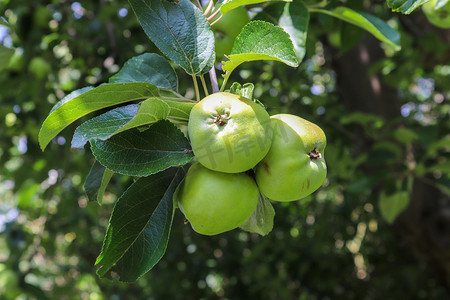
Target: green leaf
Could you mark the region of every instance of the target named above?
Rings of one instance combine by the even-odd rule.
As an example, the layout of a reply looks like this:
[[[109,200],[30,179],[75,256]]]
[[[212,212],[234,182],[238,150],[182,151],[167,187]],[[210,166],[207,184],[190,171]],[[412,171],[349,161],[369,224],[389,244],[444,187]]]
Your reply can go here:
[[[174,91],[178,91],[178,79],[174,70],[168,61],[160,55],[153,53],[147,53],[134,57],[128,60],[119,72],[109,79],[109,83],[130,82],[147,82],[153,84],[159,88],[172,90]]]
[[[66,103],[79,96],[84,93],[93,89],[95,88],[91,86],[87,86],[89,87],[86,87],[73,91],[55,104],[52,108],[49,114],[49,115],[52,113],[61,106]]]
[[[155,98],[151,98],[142,102],[141,104],[133,104],[113,109],[99,116],[85,122],[76,129],[72,141],[72,148],[82,148],[89,140],[94,138],[98,139],[105,140],[116,134],[135,127],[156,122],[163,119],[166,119],[170,110],[169,106],[163,101]]]
[[[393,11],[400,12],[404,14],[409,14],[421,5],[429,1],[430,0],[387,0],[387,3],[390,8],[392,8]]]
[[[86,143],[91,139],[97,139],[106,140],[115,134],[135,117],[139,109],[140,105],[138,104],[131,104],[129,105],[113,109],[99,116],[85,122],[76,129],[71,144],[71,148],[83,148]]]
[[[229,61],[223,63],[222,69],[226,72],[224,76],[225,80],[227,80],[234,69],[244,62],[260,60],[273,60],[282,62],[290,66],[294,67],[298,66],[298,62],[292,42],[288,34],[281,28],[272,24],[262,21],[255,21],[248,23],[237,37],[234,43],[232,52],[229,57]]]
[[[96,261],[95,265],[101,265],[96,274],[104,277],[110,269],[119,276],[119,280],[129,282],[134,281],[147,272],[161,259],[167,247],[170,232],[174,213],[174,207],[172,198],[174,190],[185,175],[185,170],[181,168],[172,168],[163,172],[148,177],[140,178],[128,188],[116,203],[111,216],[101,252]]]
[[[177,3],[172,3],[167,1],[155,0],[129,0],[129,1],[145,32],[157,47],[168,57],[183,68],[190,75],[199,75],[208,72],[213,66],[215,60],[214,43],[214,35],[210,28],[209,24],[202,12],[193,4],[188,0],[181,0]]]
[[[278,3],[268,6],[254,18],[257,20],[263,20],[280,26],[288,33],[293,43],[294,48],[298,61],[301,62],[305,54],[306,40],[309,21],[309,11],[302,1],[297,1],[289,3]]]
[[[76,129],[71,144],[71,148],[82,148],[89,140],[94,139],[106,140],[112,136],[126,130],[144,125],[151,124],[164,119],[171,118],[169,119],[188,121],[191,108],[196,104],[191,103],[163,100],[156,98],[150,98],[138,104],[132,104],[111,110],[99,116],[85,122]]]
[[[116,133],[119,133],[129,129],[148,124],[156,123],[157,121],[166,119],[169,115],[170,111],[169,105],[164,101],[157,98],[151,98],[146,100],[141,103],[136,115],[126,125],[119,129]]]
[[[406,128],[397,128],[399,129],[395,129],[393,133],[396,140],[406,145],[411,143],[419,138],[419,137],[417,134],[417,133],[410,129]]]
[[[234,82],[231,86],[229,90],[230,93],[235,94],[239,94],[241,90],[241,84],[237,83],[239,82]]]
[[[449,135],[440,139],[429,144],[427,148],[426,157],[436,157],[437,153],[441,150],[449,152],[450,150],[450,135]]]
[[[406,209],[409,203],[409,195],[407,191],[400,191],[390,195],[381,194],[379,199],[379,203],[380,211],[382,216],[388,223],[392,223],[401,212]]]
[[[191,109],[198,103],[196,102],[183,102],[177,101],[165,100],[165,102],[170,108],[170,112],[168,118],[175,120],[177,120],[188,121]]]
[[[241,96],[251,100],[254,101],[253,95],[254,91],[254,87],[253,83],[247,83],[243,85],[242,88],[239,93]]]
[[[157,173],[170,167],[183,165],[192,160],[194,156],[188,141],[181,131],[169,121],[165,120],[161,120],[150,127],[149,129],[142,132],[136,129],[131,129],[116,135],[105,141],[97,139],[90,140],[91,145],[91,149],[96,159],[103,165],[115,172],[121,174],[133,176],[146,176]]]
[[[292,2],[292,0],[244,0],[230,0],[221,5],[220,10],[223,15],[224,15],[229,11],[240,6],[255,4],[266,2],[272,2],[281,1]]]
[[[11,58],[12,57],[14,53],[14,49],[11,49],[6,47],[2,45],[0,45],[0,70],[1,70],[7,67]]]
[[[159,97],[159,91],[157,87],[149,83],[134,82],[136,83],[115,83],[102,85],[95,88],[88,87],[71,93],[54,106],[49,115],[44,122],[39,133],[39,142],[42,150],[44,150],[50,141],[62,130],[76,120],[87,114],[97,110],[119,104],[136,100],[142,100],[151,97]]]
[[[241,229],[252,233],[257,233],[264,236],[271,232],[273,228],[274,221],[275,211],[270,201],[264,196],[260,192],[260,195],[256,209],[252,215],[244,224],[240,226]]]
[[[101,203],[102,201],[103,195],[108,184],[111,178],[114,173],[110,170],[106,168],[96,161],[95,161],[88,175],[84,184],[84,188],[89,201]]]
[[[401,49],[400,42],[400,34],[386,23],[382,20],[369,14],[362,12],[356,11],[346,7],[338,7],[333,10],[329,10],[321,9],[309,8],[310,12],[316,12],[326,14],[335,17],[359,27],[369,32],[381,41],[386,43],[391,46],[397,51]]]
[[[344,53],[355,47],[361,40],[364,36],[365,35],[365,31],[358,27],[354,26],[351,24],[344,22],[341,27],[339,38],[340,38],[339,42],[340,42],[341,53]]]

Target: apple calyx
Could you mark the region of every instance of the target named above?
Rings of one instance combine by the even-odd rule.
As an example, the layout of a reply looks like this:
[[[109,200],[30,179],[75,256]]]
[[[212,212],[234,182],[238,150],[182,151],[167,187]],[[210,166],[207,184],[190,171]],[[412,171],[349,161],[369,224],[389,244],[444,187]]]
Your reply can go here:
[[[222,126],[226,124],[228,119],[229,119],[229,115],[225,113],[224,115],[220,114],[216,116],[213,122],[214,123],[219,124],[217,125]]]
[[[309,154],[309,156],[311,160],[315,160],[322,157],[321,153],[319,151],[315,146],[314,148]]]

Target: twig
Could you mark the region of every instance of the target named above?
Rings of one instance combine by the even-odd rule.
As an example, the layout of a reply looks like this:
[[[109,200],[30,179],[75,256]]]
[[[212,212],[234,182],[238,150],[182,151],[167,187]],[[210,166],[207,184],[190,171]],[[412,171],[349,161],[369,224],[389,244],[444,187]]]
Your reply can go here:
[[[203,12],[203,10],[202,6],[200,2],[200,0],[196,0],[197,4],[197,5],[202,12]]]
[[[214,25],[222,19],[223,15],[222,15],[218,18],[213,22],[212,22],[210,26],[213,26]]]
[[[208,96],[209,94],[208,90],[204,77],[204,75],[201,75],[200,77],[202,84],[205,94],[205,96]]]
[[[213,66],[209,72],[210,79],[212,88],[212,92],[215,93],[219,92],[219,90],[217,78],[215,70],[215,66],[213,64]]]
[[[204,12],[204,15],[207,16],[213,7],[214,1],[212,0],[210,0],[206,9]]]
[[[220,12],[220,8],[218,9],[208,17],[207,18],[208,21],[210,21],[216,17]]]
[[[198,86],[196,76],[195,74],[192,75],[194,86],[194,87],[196,95],[197,102],[200,101],[200,95]]]

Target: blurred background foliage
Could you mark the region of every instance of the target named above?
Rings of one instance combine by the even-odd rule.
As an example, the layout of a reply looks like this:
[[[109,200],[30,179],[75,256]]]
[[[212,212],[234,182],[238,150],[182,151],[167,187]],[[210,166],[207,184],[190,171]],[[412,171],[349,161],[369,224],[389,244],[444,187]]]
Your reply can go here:
[[[255,83],[255,96],[265,103],[270,113],[289,112],[317,123],[327,133],[328,145],[325,153],[330,173],[324,185],[318,192],[301,201],[275,205],[276,214],[274,230],[266,238],[238,230],[212,237],[198,235],[185,225],[181,213],[177,212],[166,255],[153,270],[133,284],[125,284],[97,278],[93,264],[100,249],[113,203],[130,183],[130,178],[115,175],[108,189],[102,206],[87,202],[82,186],[93,160],[90,151],[70,150],[71,133],[85,118],[73,124],[53,141],[43,154],[38,147],[37,138],[40,125],[53,105],[72,90],[105,82],[130,58],[145,52],[158,52],[145,35],[126,1],[0,0],[0,14],[9,25],[0,25],[0,43],[14,51],[10,63],[0,60],[0,277],[0,299],[448,299],[450,282],[450,102],[450,33],[429,24],[420,9],[408,17],[390,12],[385,1],[339,1],[345,5],[375,14],[399,30],[402,37],[402,51],[394,52],[360,30],[324,15],[311,15],[305,59],[297,70],[272,62],[243,64],[233,75],[233,81]],[[178,69],[181,93],[193,98],[191,78]]]

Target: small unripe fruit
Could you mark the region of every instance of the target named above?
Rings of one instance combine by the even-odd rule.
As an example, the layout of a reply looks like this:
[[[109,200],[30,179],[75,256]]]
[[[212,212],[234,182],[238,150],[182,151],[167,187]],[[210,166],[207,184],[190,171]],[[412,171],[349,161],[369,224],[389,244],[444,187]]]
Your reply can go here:
[[[194,106],[191,111],[188,126],[188,132],[194,154],[202,165],[212,170],[227,173],[238,173],[246,171],[254,167],[268,152],[272,141],[272,132],[270,128],[270,118],[266,110],[261,105],[241,96],[229,93],[216,93],[206,97]]]
[[[256,208],[259,196],[259,192],[256,184],[252,178],[244,173],[235,174],[223,173],[210,170],[202,166],[200,163],[196,162],[190,168],[184,179],[177,189],[174,195],[175,200],[194,230],[200,234],[209,235],[214,235],[228,231],[236,228],[243,224],[252,214]]]
[[[438,9],[435,9],[437,2],[437,0],[431,0],[423,5],[422,7],[425,15],[429,21],[429,22],[438,27],[445,28],[445,29],[450,28],[450,2],[448,2],[443,6]]]
[[[326,177],[327,171],[324,156],[324,150],[326,146],[326,138],[324,132],[316,125],[308,121],[297,116],[286,114],[280,114],[271,117],[271,125],[274,132],[271,149],[265,158],[259,163],[255,169],[256,180],[261,192],[267,197],[273,200],[280,201],[291,201],[300,199],[309,195],[318,189],[323,183]]]

